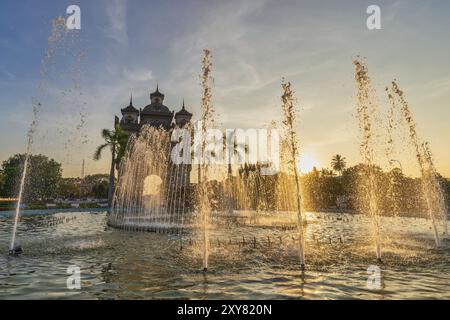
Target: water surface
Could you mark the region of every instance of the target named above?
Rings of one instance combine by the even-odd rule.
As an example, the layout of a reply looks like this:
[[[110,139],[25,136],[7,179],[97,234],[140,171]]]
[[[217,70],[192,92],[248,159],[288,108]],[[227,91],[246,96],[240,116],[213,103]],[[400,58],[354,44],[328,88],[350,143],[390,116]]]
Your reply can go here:
[[[219,224],[211,232],[210,270],[205,275],[201,270],[201,245],[195,231],[185,231],[182,237],[175,234],[139,233],[108,228],[106,224],[106,212],[61,212],[57,210],[26,214],[22,218],[16,238],[25,251],[18,257],[6,256],[13,221],[10,215],[3,213],[0,219],[0,299],[244,299],[450,299],[450,244],[446,241],[443,248],[436,251],[428,220],[416,218],[383,218],[383,262],[377,263],[366,218],[360,215],[320,213],[308,213],[306,256],[307,270],[303,273],[299,269],[295,230],[279,228],[280,222],[268,215],[246,224],[233,225]],[[67,268],[72,265],[81,267],[81,290],[67,290]],[[381,288],[374,290],[367,287],[367,269],[371,264],[381,268]]]

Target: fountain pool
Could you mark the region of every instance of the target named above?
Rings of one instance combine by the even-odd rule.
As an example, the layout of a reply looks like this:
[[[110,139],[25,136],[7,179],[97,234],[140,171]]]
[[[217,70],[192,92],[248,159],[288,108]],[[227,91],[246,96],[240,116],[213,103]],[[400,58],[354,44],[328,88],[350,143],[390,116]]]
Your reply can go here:
[[[306,213],[307,226],[305,230],[306,249],[308,253],[308,266],[303,274],[298,266],[297,230],[295,224],[279,214],[276,219],[271,214],[261,214],[257,222],[247,223],[254,215],[250,212],[234,212],[239,219],[231,221],[225,217],[210,217],[226,222],[209,231],[210,265],[207,273],[200,272],[202,257],[201,234],[185,231],[182,236],[171,233],[130,232],[107,227],[107,212],[61,212],[56,210],[24,214],[18,227],[17,239],[24,249],[24,253],[18,257],[7,256],[12,224],[11,213],[0,213],[0,244],[3,253],[0,257],[0,299],[179,299],[396,299],[431,298],[450,299],[450,244],[444,240],[442,248],[436,249],[428,220],[420,218],[383,217],[383,234],[391,237],[382,240],[384,244],[383,263],[378,263],[373,253],[373,240],[366,237],[371,223],[368,216],[342,213]],[[81,268],[81,290],[70,290],[66,288],[67,268],[75,264]],[[381,268],[381,289],[367,288],[368,267],[375,264]]]

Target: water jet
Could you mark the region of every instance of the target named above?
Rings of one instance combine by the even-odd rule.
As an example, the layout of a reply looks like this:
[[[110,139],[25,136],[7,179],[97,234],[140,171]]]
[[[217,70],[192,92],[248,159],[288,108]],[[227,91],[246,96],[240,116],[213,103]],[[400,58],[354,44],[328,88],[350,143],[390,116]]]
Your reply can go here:
[[[23,253],[23,250],[21,246],[17,244],[13,246],[13,248],[9,250],[9,255],[12,256],[17,256]]]

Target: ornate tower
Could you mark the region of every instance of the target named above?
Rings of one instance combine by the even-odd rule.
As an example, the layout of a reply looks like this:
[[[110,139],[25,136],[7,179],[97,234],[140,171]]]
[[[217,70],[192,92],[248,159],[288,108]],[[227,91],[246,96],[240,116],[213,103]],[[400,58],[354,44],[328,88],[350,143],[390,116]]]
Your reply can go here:
[[[131,95],[130,100],[130,104],[125,108],[121,109],[122,117],[120,124],[123,130],[130,134],[133,133],[138,133],[140,129],[139,120],[139,110],[138,110],[133,106],[132,97]]]
[[[177,126],[181,128],[185,126],[186,124],[190,123],[190,121],[192,117],[192,113],[188,112],[185,108],[184,98],[183,100],[182,109],[178,112],[175,115],[175,121]]]
[[[158,91],[159,89],[157,85],[156,91],[150,94],[151,103],[142,109],[140,113],[140,125],[148,124],[152,126],[158,127],[162,127],[167,130],[170,129],[174,113],[170,111],[168,107],[163,104],[164,99],[165,95]]]

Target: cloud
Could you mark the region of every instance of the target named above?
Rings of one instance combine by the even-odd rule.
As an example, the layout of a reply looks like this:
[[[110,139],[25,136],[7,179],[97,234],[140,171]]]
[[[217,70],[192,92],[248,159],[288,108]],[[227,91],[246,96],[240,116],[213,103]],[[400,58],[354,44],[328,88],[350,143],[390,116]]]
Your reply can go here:
[[[140,68],[134,68],[130,70],[129,68],[124,68],[123,73],[124,77],[128,80],[133,82],[148,81],[152,80],[153,78],[153,74],[151,70],[147,70]]]
[[[128,45],[127,20],[127,4],[126,0],[108,0],[106,3],[106,14],[108,18],[109,28],[104,30],[107,36],[108,37],[114,40],[121,45],[126,46]]]

